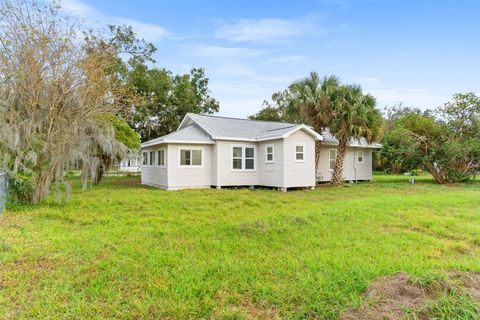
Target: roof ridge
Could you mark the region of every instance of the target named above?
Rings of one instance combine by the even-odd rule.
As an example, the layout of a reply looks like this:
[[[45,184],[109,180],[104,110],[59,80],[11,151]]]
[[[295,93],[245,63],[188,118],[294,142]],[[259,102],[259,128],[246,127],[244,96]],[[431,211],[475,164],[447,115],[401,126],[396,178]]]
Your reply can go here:
[[[302,125],[293,125],[293,124],[290,126],[288,126],[280,128],[270,129],[263,132],[270,132],[280,130],[282,130],[295,127],[300,126]]]
[[[277,121],[257,120],[248,119],[242,118],[230,117],[214,115],[210,114],[194,113],[190,113],[190,115],[204,116],[205,117],[220,118],[234,120],[246,121],[251,122],[258,122],[269,123],[282,124],[297,125],[297,124],[286,122]]]

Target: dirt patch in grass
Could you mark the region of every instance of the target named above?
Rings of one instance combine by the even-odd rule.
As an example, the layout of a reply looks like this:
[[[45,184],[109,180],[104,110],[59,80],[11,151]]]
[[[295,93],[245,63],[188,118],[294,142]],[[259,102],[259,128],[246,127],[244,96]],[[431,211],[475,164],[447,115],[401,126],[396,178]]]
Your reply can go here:
[[[417,280],[413,279],[406,273],[398,273],[394,275],[380,278],[369,285],[364,294],[365,301],[361,307],[347,310],[340,315],[341,320],[377,320],[424,319],[432,319],[431,313],[439,303],[445,304],[446,302],[452,305],[452,309],[457,309],[463,313],[454,319],[476,319],[475,315],[471,318],[465,318],[463,314],[476,314],[480,317],[480,273],[450,272],[443,278]],[[457,304],[460,300],[469,302],[466,307]],[[465,311],[461,308],[471,308]]]

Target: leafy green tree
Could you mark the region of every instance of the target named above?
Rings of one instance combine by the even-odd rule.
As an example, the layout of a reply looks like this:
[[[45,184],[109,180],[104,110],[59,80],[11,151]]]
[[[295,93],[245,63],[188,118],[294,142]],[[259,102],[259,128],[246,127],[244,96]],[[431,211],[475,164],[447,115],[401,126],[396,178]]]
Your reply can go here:
[[[249,119],[254,120],[275,121],[291,123],[308,123],[310,119],[307,119],[305,114],[299,112],[294,104],[294,99],[293,94],[289,88],[285,90],[277,92],[272,95],[272,99],[273,103],[269,103],[268,101],[264,101],[262,108],[259,112],[249,117]]]
[[[468,180],[480,171],[480,134],[478,124],[480,120],[480,108],[479,99],[473,94],[456,94],[452,101],[448,102],[437,110],[437,119],[433,116],[427,116],[412,112],[401,116],[396,122],[381,152],[391,152],[394,159],[400,159],[411,167],[417,167],[428,171],[438,183],[450,183]]]
[[[382,147],[381,151],[377,156],[374,166],[377,169],[392,173],[399,173],[407,171],[411,171],[417,169],[418,164],[413,161],[411,157],[402,155],[403,150],[401,150],[397,147],[405,140],[405,145],[410,145],[409,137],[399,130],[396,130],[398,121],[410,114],[415,114],[423,117],[430,118],[434,118],[434,111],[430,110],[431,109],[422,110],[418,108],[406,107],[400,103],[386,108],[384,116],[384,136],[382,142]]]
[[[198,113],[213,113],[219,111],[219,103],[211,96],[208,86],[209,80],[206,76],[203,68],[192,68],[189,73],[175,75],[166,69],[156,67],[153,55],[157,50],[154,45],[138,38],[131,26],[119,26],[109,25],[110,35],[106,40],[92,32],[86,33],[85,38],[92,50],[99,50],[108,49],[113,62],[109,68],[110,75],[122,85],[118,93],[116,103],[122,106],[117,115],[125,119],[132,128],[140,134],[142,142],[171,132],[175,130],[187,112]]]
[[[471,92],[469,93],[458,93],[453,95],[453,99],[440,107],[437,113],[440,121],[444,123],[456,134],[458,139],[463,140],[480,137],[480,97]]]
[[[219,111],[219,102],[210,96],[210,92],[208,88],[208,79],[205,75],[204,69],[198,68],[192,68],[189,74],[174,75],[169,71],[165,69],[151,68],[145,65],[137,65],[129,72],[128,79],[128,83],[140,99],[138,103],[131,110],[130,124],[140,135],[143,142],[171,132],[176,129],[185,115],[190,112],[195,113],[213,113]]]
[[[97,141],[96,137],[92,138],[93,144],[97,143],[97,156],[99,160],[99,164],[96,167],[96,173],[93,180],[96,184],[100,183],[104,175],[111,167],[115,161],[120,161],[123,157],[127,156],[131,153],[138,153],[141,144],[139,135],[127,124],[125,120],[117,116],[111,114],[103,117],[102,121],[106,127],[109,127],[113,128],[113,135],[117,143],[123,145],[123,148],[116,148],[123,151],[121,152],[113,152]]]
[[[248,117],[248,119],[253,120],[271,121],[282,122],[284,120],[279,108],[273,106],[267,105],[266,106],[264,102],[264,107],[258,112],[255,114]]]

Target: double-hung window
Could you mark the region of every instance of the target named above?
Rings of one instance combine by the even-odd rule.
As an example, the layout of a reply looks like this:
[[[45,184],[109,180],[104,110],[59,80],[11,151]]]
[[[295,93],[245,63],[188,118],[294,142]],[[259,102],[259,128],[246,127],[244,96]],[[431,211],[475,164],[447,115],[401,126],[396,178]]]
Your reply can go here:
[[[164,167],[165,165],[165,149],[161,149],[159,150],[158,151],[158,160],[157,158],[158,162],[158,166]]]
[[[266,145],[265,150],[266,157],[265,160],[266,163],[273,163],[274,161],[274,146],[273,144],[271,145]]]
[[[332,172],[333,171],[335,167],[337,154],[337,150],[335,149],[329,149],[329,168]]]
[[[363,163],[364,161],[364,150],[357,150],[356,153],[357,163]]]
[[[305,159],[304,151],[305,149],[305,145],[303,144],[295,144],[295,161],[298,162],[303,162]]]
[[[150,157],[149,161],[150,160],[149,164],[152,166],[155,165],[155,153],[156,152],[152,151],[150,153]]]
[[[180,149],[180,166],[202,166],[202,150],[200,149]]]
[[[232,146],[232,170],[238,170],[251,171],[255,170],[255,147],[251,146]]]
[[[147,160],[148,155],[147,157],[148,153],[147,152],[143,152],[143,165],[147,165],[148,158]]]

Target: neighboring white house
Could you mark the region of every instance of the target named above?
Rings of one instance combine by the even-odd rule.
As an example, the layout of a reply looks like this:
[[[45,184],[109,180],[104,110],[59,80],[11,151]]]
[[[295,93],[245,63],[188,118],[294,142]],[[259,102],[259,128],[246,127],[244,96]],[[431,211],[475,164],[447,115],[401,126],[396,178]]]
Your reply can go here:
[[[142,171],[141,176],[142,184],[154,186],[169,190],[188,188],[202,188],[234,186],[260,186],[277,187],[283,190],[295,187],[314,187],[317,179],[315,175],[315,140],[326,140],[307,125],[264,121],[257,121],[208,115],[189,114],[184,117],[176,132],[142,143]],[[346,180],[371,180],[371,155],[370,146],[363,147],[351,146],[364,151],[363,164],[370,166],[364,170],[369,176],[360,173],[357,166],[356,179],[352,178],[346,162]],[[321,157],[328,169],[329,161],[323,157],[328,154],[322,149]],[[334,148],[335,141],[326,134],[327,142]],[[321,181],[329,180],[326,173],[322,173]],[[324,169],[323,163],[318,169]]]
[[[141,157],[142,156],[134,155],[121,160],[116,164],[118,170],[124,172],[137,172],[137,173],[141,171]]]

